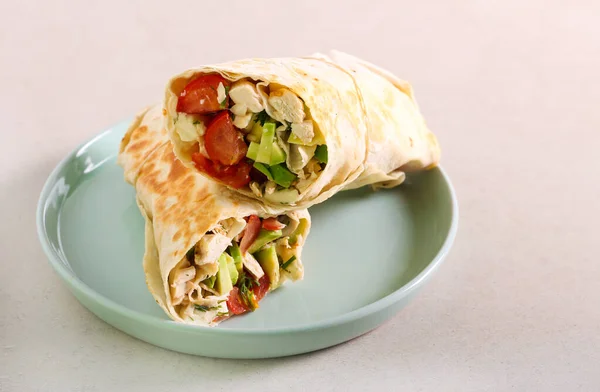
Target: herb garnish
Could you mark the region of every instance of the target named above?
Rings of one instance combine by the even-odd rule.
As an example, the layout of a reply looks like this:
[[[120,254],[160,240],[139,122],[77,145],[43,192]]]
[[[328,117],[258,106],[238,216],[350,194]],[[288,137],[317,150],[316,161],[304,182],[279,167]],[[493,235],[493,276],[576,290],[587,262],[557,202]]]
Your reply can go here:
[[[240,296],[243,302],[252,310],[258,308],[258,304],[255,297],[254,293],[252,290],[255,284],[257,286],[259,285],[258,281],[250,277],[246,274],[243,274],[239,279],[239,283],[238,284]]]
[[[281,265],[281,269],[283,269],[287,271],[288,272],[286,268],[293,262],[296,260],[296,256],[294,254],[293,256],[289,258],[286,262]]]
[[[265,109],[257,114],[256,121],[258,124],[259,122],[261,126],[264,126],[264,124],[269,118],[268,114],[267,113]]]
[[[201,123],[200,122],[199,120],[194,120],[193,123],[193,125],[197,125]]]
[[[228,87],[230,86],[226,86],[224,87],[225,91],[225,97],[223,101],[221,103],[220,101],[220,106],[222,109],[226,107],[227,97],[230,88]]]
[[[216,310],[220,307],[216,306],[211,307],[204,305],[194,305],[195,309],[202,312],[206,312],[212,310]]]

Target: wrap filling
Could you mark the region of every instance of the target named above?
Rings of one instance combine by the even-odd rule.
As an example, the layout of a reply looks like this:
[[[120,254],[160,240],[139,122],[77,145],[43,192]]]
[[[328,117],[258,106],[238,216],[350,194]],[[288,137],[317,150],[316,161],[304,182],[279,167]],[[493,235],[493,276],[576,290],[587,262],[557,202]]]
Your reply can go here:
[[[308,229],[308,220],[291,213],[277,217],[261,218],[254,214],[243,219],[231,218],[221,221],[209,231],[190,249],[169,275],[169,285],[172,305],[181,318],[195,321],[202,320],[208,323],[218,322],[231,316],[253,311],[259,307],[258,303],[268,292],[277,288],[287,279],[296,280],[303,277],[303,266],[297,258]]]
[[[188,83],[178,95],[177,116],[173,119],[175,128],[181,140],[189,145],[192,159],[197,169],[231,187],[237,189],[245,188],[257,196],[272,202],[293,205],[301,193],[313,183],[327,164],[328,153],[324,138],[303,100],[289,89],[275,83],[257,82],[247,78],[233,82],[216,73],[201,75]]]

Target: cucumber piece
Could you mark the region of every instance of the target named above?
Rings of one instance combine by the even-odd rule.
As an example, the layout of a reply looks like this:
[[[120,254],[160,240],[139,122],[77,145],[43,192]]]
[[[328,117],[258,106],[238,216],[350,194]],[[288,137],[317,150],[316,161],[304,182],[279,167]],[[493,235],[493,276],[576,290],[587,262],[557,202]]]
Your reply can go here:
[[[259,150],[260,143],[251,142],[250,143],[247,152],[246,157],[255,161],[257,161],[256,160]]]
[[[275,130],[275,123],[265,123],[264,125],[258,153],[255,161],[269,165],[270,161],[271,155],[273,149]]]
[[[249,134],[247,136],[246,134],[246,139],[252,142],[259,143],[260,143],[263,131],[263,127],[257,122],[253,126]]]
[[[296,180],[297,176],[282,165],[280,163],[279,165],[271,166],[270,170],[273,177],[273,181],[277,184],[285,188],[289,188],[291,186],[292,182]]]
[[[271,154],[269,166],[277,165],[286,161],[286,154],[284,150],[275,142],[273,144],[273,148]]]

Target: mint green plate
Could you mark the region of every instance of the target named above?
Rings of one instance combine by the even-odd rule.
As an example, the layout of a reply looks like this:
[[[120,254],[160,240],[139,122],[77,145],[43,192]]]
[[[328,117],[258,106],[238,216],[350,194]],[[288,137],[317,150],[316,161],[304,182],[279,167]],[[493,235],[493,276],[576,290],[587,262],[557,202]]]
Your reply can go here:
[[[309,352],[342,343],[376,328],[404,307],[440,264],[450,249],[457,229],[458,214],[456,198],[448,178],[441,169],[410,176],[404,185],[391,190],[375,192],[366,189],[344,192],[310,209],[313,225],[304,250],[305,277],[303,281],[285,285],[265,298],[257,312],[231,319],[214,328],[202,328],[175,323],[164,314],[146,288],[142,264],[144,244],[144,222],[136,206],[134,189],[124,182],[122,169],[115,164],[118,144],[129,123],[124,122],[108,130],[81,146],[56,167],[45,184],[38,204],[37,219],[39,238],[51,264],[78,300],[101,319],[132,336],[161,347],[186,353],[214,357],[237,358],[261,358],[283,356]]]

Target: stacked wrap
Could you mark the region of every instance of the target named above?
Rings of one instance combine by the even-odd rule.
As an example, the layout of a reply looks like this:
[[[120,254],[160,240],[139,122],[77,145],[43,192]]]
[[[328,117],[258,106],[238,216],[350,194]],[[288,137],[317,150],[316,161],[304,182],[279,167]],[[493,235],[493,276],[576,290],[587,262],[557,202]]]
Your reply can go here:
[[[177,282],[173,280],[190,266],[185,254],[201,242],[208,232],[230,228],[225,234],[230,239],[236,236],[246,225],[244,218],[253,215],[264,217],[286,215],[291,222],[304,222],[295,244],[289,247],[279,244],[278,252],[288,259],[293,255],[297,258],[281,272],[276,282],[271,282],[271,288],[275,288],[287,279],[296,280],[303,277],[303,268],[300,259],[303,244],[310,227],[310,216],[306,210],[286,212],[265,208],[260,202],[249,199],[201,176],[183,165],[175,158],[172,147],[162,126],[162,108],[157,106],[139,114],[122,140],[118,162],[124,169],[126,180],[135,187],[138,206],[145,219],[145,252],[143,262],[147,285],[156,301],[170,317],[177,321],[200,325],[214,325],[223,319],[228,310],[227,295],[214,294],[201,296],[199,288],[189,296],[190,305],[183,307],[174,303]],[[216,274],[217,262],[214,257],[196,266],[196,275],[190,285],[202,286],[201,281]],[[224,250],[224,245],[213,241],[204,244],[204,253],[220,255]]]

